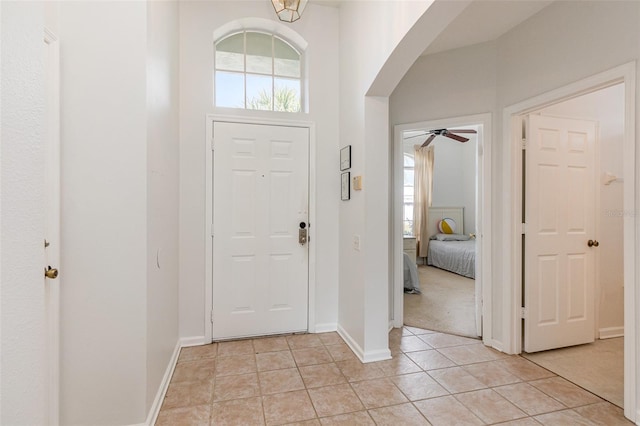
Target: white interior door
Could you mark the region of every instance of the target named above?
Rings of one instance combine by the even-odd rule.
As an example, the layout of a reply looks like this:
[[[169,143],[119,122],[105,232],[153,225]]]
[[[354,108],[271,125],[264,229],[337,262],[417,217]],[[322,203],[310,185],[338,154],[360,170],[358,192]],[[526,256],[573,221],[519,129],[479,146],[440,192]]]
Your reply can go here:
[[[50,425],[57,425],[59,421],[59,343],[60,335],[59,324],[60,280],[57,269],[60,263],[60,157],[59,106],[59,47],[57,37],[49,31],[45,31],[43,52],[45,69],[45,96],[46,104],[44,128],[44,158],[45,180],[44,184],[45,224],[45,234],[43,238],[45,275],[43,279],[46,295],[47,340],[48,398],[48,416]]]
[[[597,248],[588,245],[588,240],[595,240],[595,167],[595,126],[593,122],[534,115],[528,117],[527,133],[526,162],[524,271],[525,319],[524,351],[532,352],[592,342],[595,336],[594,278],[595,268],[593,251]]]
[[[308,325],[308,244],[299,242],[300,229],[308,230],[308,198],[309,128],[215,122],[213,133],[214,166],[213,179],[213,338],[217,339],[300,331],[307,331]]]

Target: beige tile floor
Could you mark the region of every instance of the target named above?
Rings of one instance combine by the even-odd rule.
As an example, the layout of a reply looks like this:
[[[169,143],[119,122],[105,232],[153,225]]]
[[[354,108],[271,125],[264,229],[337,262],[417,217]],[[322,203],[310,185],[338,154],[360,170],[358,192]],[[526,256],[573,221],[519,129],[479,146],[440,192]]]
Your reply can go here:
[[[362,364],[336,333],[293,335],[216,343],[182,350],[156,425],[273,425],[286,424],[309,425],[480,425],[486,424],[525,425],[624,425],[632,424],[623,418],[622,410],[558,376],[519,356],[507,356],[484,346],[477,340],[408,327],[390,332],[392,360]]]
[[[624,397],[624,337],[599,340],[589,344],[529,354],[523,354],[524,357],[582,387],[619,407],[623,407]]]

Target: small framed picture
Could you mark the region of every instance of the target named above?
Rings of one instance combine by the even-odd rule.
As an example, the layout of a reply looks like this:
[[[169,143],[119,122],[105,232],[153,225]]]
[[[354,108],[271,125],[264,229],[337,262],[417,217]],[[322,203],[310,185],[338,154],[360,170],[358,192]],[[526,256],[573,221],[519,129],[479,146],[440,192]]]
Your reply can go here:
[[[340,150],[340,170],[343,171],[348,169],[351,168],[351,145],[348,145]]]
[[[350,172],[345,172],[341,174],[341,200],[345,201],[350,199]]]

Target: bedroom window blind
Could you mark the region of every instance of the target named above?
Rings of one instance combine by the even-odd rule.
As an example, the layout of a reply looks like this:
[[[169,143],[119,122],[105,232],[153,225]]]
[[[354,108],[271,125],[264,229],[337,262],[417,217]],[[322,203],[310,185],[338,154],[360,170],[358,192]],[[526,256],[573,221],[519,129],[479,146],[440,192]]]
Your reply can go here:
[[[214,97],[216,106],[221,107],[290,112],[300,112],[302,103],[302,66],[301,53],[286,41],[272,34],[254,31],[243,31],[226,36],[215,43]]]

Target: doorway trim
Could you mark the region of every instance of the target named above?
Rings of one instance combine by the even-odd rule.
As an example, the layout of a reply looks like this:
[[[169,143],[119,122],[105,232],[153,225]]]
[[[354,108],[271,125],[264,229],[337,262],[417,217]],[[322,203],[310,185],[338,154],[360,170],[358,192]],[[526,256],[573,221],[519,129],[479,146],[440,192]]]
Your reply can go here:
[[[476,156],[478,160],[477,178],[477,203],[476,216],[478,220],[476,233],[481,236],[481,256],[480,271],[482,290],[481,312],[482,320],[481,328],[483,341],[486,345],[495,346],[492,337],[492,310],[491,305],[492,283],[492,271],[491,267],[492,257],[491,249],[492,245],[491,210],[492,204],[492,168],[491,164],[492,150],[492,117],[491,113],[480,114],[394,125],[394,142],[392,155],[393,175],[392,179],[393,206],[391,214],[392,249],[390,256],[391,271],[390,312],[390,327],[399,327],[403,325],[404,310],[403,283],[403,261],[402,257],[403,237],[402,222],[403,188],[403,132],[411,130],[440,127],[452,127],[466,125],[482,125],[482,137],[478,140]]]
[[[636,317],[640,303],[636,300],[638,280],[635,262],[638,251],[637,221],[639,200],[635,193],[637,183],[635,171],[640,162],[636,159],[635,138],[636,66],[634,61],[625,64],[507,107],[503,111],[503,160],[502,189],[505,198],[502,213],[503,270],[503,330],[505,353],[522,353],[521,317],[520,312],[522,296],[522,249],[520,244],[522,231],[521,219],[522,213],[522,186],[516,183],[522,181],[521,151],[518,147],[521,139],[520,116],[563,101],[620,83],[624,83],[625,97],[625,122],[623,147],[624,153],[623,168],[624,188],[623,192],[624,228],[624,362],[624,415],[633,421],[640,416],[637,412],[636,391],[637,376],[636,359],[637,326]]]
[[[316,138],[315,123],[301,120],[259,118],[255,117],[214,114],[206,114],[206,133],[205,156],[206,169],[205,178],[205,273],[204,316],[205,320],[204,329],[205,343],[211,343],[213,338],[212,318],[213,300],[213,243],[212,239],[213,195],[213,157],[212,153],[213,141],[213,122],[224,122],[242,124],[252,124],[291,127],[309,128],[309,206],[308,269],[308,312],[307,325],[309,334],[326,330],[316,330],[315,318],[316,282],[316,237],[315,233],[316,217]]]

